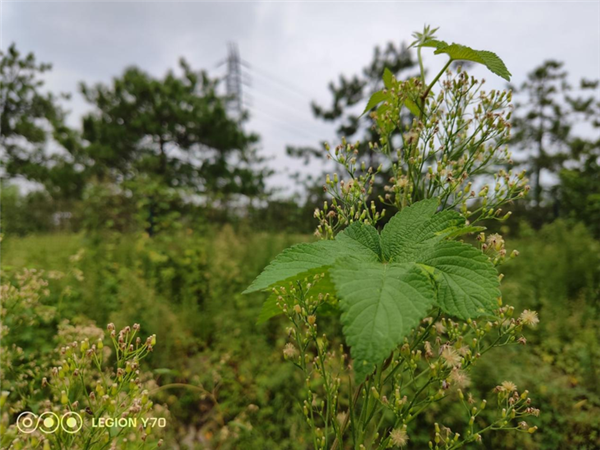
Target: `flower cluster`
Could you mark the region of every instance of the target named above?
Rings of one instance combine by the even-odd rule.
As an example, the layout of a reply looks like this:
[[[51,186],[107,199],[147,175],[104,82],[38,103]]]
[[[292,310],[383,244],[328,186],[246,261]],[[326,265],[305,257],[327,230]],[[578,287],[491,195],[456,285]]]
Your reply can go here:
[[[511,383],[505,382],[498,388],[497,419],[488,424],[480,414],[486,407],[487,400],[476,402],[468,391],[471,384],[469,373],[472,367],[489,351],[509,345],[526,344],[526,339],[520,335],[524,327],[535,327],[538,322],[537,313],[527,310],[514,318],[514,307],[499,306],[495,315],[481,320],[456,321],[435,310],[435,315],[425,318],[419,327],[411,333],[381,367],[360,386],[352,388],[351,362],[346,348],[319,331],[317,317],[324,312],[336,308],[337,300],[329,293],[325,294],[329,280],[324,274],[317,274],[297,283],[273,289],[278,306],[293,325],[287,329],[289,340],[283,350],[283,357],[301,370],[306,380],[306,397],[302,405],[306,420],[312,431],[315,448],[338,448],[344,441],[348,427],[352,428],[352,438],[375,443],[375,448],[401,447],[408,442],[411,423],[435,403],[447,399],[461,402],[469,413],[460,433],[436,425],[435,437],[430,444],[431,449],[455,449],[471,442],[480,442],[484,433],[493,430],[518,430],[533,433],[537,428],[524,425],[526,416],[537,416],[540,412],[532,406],[527,392],[519,394]],[[373,421],[379,424],[379,429],[373,430]]]
[[[472,442],[480,442],[484,433],[493,430],[535,431],[523,418],[539,414],[526,393],[520,394],[508,384],[498,395],[497,410],[499,418],[489,423],[489,415],[480,416],[488,401],[476,402],[470,392],[470,369],[489,351],[509,345],[525,345],[527,341],[521,334],[524,326],[534,327],[538,322],[537,313],[527,310],[514,318],[514,308],[503,305],[500,297],[494,314],[474,320],[457,321],[445,316],[438,307],[404,338],[404,342],[358,386],[353,386],[352,363],[347,350],[335,335],[331,338],[317,330],[321,319],[328,311],[339,312],[335,293],[327,274],[312,275],[303,280],[274,289],[276,304],[291,322],[282,356],[301,370],[306,381],[306,397],[302,406],[316,449],[330,448],[336,450],[352,441],[354,448],[397,448],[407,445],[416,418],[443,399],[463,403],[468,413],[463,429],[458,432],[436,424],[430,448],[456,449]],[[367,108],[379,105],[371,115],[380,138],[370,145],[370,150],[380,152],[387,160],[375,170],[362,162],[359,147],[344,141],[332,150],[327,146],[328,157],[342,167],[346,175],[328,174],[324,189],[332,198],[314,213],[319,222],[316,235],[324,239],[330,239],[356,220],[375,226],[386,215],[382,205],[400,210],[424,199],[438,198],[441,210],[457,210],[465,217],[470,234],[482,231],[475,223],[489,219],[504,220],[511,215],[502,208],[529,192],[524,173],[512,173],[512,158],[507,146],[510,135],[511,93],[506,91],[484,91],[484,84],[460,69],[455,74],[445,68],[430,83],[425,83],[425,74],[405,81],[398,80],[388,71],[384,76],[385,89],[373,96]],[[496,266],[508,256],[502,235],[481,233],[476,237],[481,250]],[[372,200],[375,185],[383,173],[390,174],[378,205]],[[411,112],[413,119],[407,123],[405,109]],[[420,39],[434,39],[426,32]]]
[[[326,201],[322,209],[316,208],[314,216],[320,221],[316,231],[317,236],[327,239],[332,239],[336,233],[353,222],[360,221],[374,225],[385,215],[385,210],[378,211],[374,202],[367,199],[373,194],[373,186],[378,175],[383,170],[381,166],[376,169],[371,167],[367,168],[364,161],[358,162],[358,150],[359,144],[350,144],[345,140],[332,151],[330,147],[326,145],[328,159],[332,160],[344,167],[349,179],[342,178],[336,173],[327,175],[324,189],[332,198],[331,205]]]
[[[2,384],[0,430],[2,448],[22,449],[35,448],[68,448],[73,449],[96,448],[134,449],[153,448],[162,445],[162,429],[156,425],[156,418],[166,419],[169,411],[150,400],[156,388],[149,374],[145,374],[140,365],[156,344],[156,335],[140,337],[140,324],[125,327],[117,332],[113,324],[108,324],[108,339],[113,345],[106,345],[105,332],[89,321],[75,320],[61,322],[51,339],[58,346],[54,351],[40,344],[37,351],[24,351],[14,339],[27,335],[20,327],[38,327],[55,317],[54,308],[41,302],[48,293],[48,281],[43,272],[26,270],[14,276],[15,284],[7,283],[0,287],[3,301],[2,316]],[[51,432],[43,433],[39,421],[35,423],[36,429],[30,433],[20,431],[16,423],[17,417],[24,411],[34,412],[38,418],[45,413],[59,418],[71,413],[82,419],[81,428],[71,434],[61,426]],[[114,423],[114,419],[125,419],[127,426],[120,426]],[[48,274],[48,278],[58,278],[60,273]],[[29,341],[21,345],[32,346]]]
[[[31,336],[27,333],[27,329],[38,329],[52,322],[56,316],[56,308],[45,303],[49,293],[49,283],[47,278],[56,278],[62,275],[57,272],[46,274],[42,271],[26,269],[14,275],[14,284],[7,281],[0,286],[0,297],[2,301],[0,308],[0,340],[1,344],[0,361],[0,382],[2,386],[2,417],[0,421],[0,431],[5,430],[8,425],[10,415],[26,409],[42,397],[39,382],[41,380],[40,371],[49,369],[50,362],[40,356],[38,351],[26,351],[27,346],[37,348],[43,343],[44,336]]]
[[[502,206],[524,196],[529,189],[523,172],[516,174],[504,168],[512,163],[512,157],[506,146],[510,136],[511,93],[507,91],[487,91],[482,90],[485,80],[478,81],[459,68],[457,74],[448,71],[446,80],[440,83],[439,94],[427,96],[423,102],[420,115],[409,125],[400,122],[399,112],[406,103],[423,97],[425,86],[412,80],[406,81],[393,80],[394,87],[389,90],[390,99],[373,114],[381,137],[381,152],[390,157],[392,176],[380,200],[384,203],[399,209],[423,198],[439,197],[444,208],[459,208],[471,222],[489,218],[504,219],[510,215],[502,211]],[[390,137],[394,131],[400,131],[401,142],[393,143]]]

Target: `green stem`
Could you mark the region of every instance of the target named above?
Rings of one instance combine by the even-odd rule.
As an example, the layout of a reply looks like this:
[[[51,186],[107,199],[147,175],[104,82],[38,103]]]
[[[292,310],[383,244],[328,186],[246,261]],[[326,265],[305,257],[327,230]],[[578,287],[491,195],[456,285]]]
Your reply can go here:
[[[422,56],[421,52],[423,50],[422,49],[419,45],[418,50],[418,58],[420,69],[422,83],[425,84],[425,74]]]
[[[357,388],[354,395],[351,406],[352,410],[354,410],[357,404],[360,393],[363,387],[364,383],[361,383]],[[350,420],[350,416],[351,414],[349,410],[340,429],[339,435],[343,437],[343,435],[347,427]],[[337,450],[340,444],[341,439],[336,438],[332,445],[331,450]]]
[[[424,102],[427,97],[427,96],[435,84],[450,65],[453,61],[453,59],[449,59],[445,66],[442,69],[428,86],[422,96],[422,100],[423,104]]]

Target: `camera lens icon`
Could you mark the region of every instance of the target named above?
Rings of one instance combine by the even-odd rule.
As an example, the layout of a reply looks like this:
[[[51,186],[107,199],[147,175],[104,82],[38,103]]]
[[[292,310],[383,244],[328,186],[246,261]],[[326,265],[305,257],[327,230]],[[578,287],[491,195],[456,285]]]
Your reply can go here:
[[[42,433],[48,434],[55,433],[58,429],[61,423],[59,417],[55,413],[49,412],[44,412],[39,416],[38,423],[38,427]]]
[[[22,413],[17,417],[16,425],[20,432],[28,434],[33,432],[37,429],[38,423],[38,416],[32,412],[26,411]]]
[[[28,434],[33,432],[38,429],[45,434],[51,434],[57,432],[62,427],[63,431],[70,434],[77,433],[83,426],[83,419],[77,412],[68,412],[61,417],[52,412],[45,412],[38,416],[31,412],[27,411],[20,414],[17,418],[16,425],[20,432]]]
[[[79,414],[74,412],[68,412],[62,416],[61,420],[61,424],[64,431],[68,433],[73,434],[77,432],[82,428],[83,424],[83,420]]]

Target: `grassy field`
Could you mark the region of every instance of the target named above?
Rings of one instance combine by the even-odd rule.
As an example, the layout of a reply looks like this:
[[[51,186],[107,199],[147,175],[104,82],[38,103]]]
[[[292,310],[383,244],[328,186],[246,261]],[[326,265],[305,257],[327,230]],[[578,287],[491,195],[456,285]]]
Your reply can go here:
[[[156,388],[154,401],[169,408],[169,426],[164,437],[170,448],[270,449],[311,449],[298,404],[304,384],[292,365],[283,360],[281,351],[285,343],[284,321],[273,319],[266,324],[255,325],[264,295],[243,296],[239,294],[280,249],[311,238],[307,236],[243,232],[228,227],[196,233],[188,231],[178,236],[149,238],[142,235],[114,235],[94,239],[81,235],[37,235],[4,238],[2,249],[3,283],[14,283],[23,268],[45,270],[49,293],[41,302],[55,312],[53,319],[41,324],[33,335],[19,343],[27,353],[32,348],[50,356],[66,320],[80,331],[93,326],[104,328],[111,321],[118,328],[138,322],[145,334],[157,334],[156,349],[143,365]],[[525,229],[519,238],[508,241],[521,255],[504,266],[504,300],[518,309],[538,309],[542,323],[529,338],[528,346],[495,353],[473,372],[472,392],[485,395],[498,383],[508,379],[529,390],[542,411],[536,424],[541,431],[533,436],[515,433],[492,436],[485,448],[504,449],[600,449],[600,391],[598,386],[600,351],[599,287],[600,283],[600,247],[581,226],[572,227],[558,221],[538,232]],[[432,409],[411,432],[411,448],[422,448],[430,438],[426,425],[456,414],[452,406]]]

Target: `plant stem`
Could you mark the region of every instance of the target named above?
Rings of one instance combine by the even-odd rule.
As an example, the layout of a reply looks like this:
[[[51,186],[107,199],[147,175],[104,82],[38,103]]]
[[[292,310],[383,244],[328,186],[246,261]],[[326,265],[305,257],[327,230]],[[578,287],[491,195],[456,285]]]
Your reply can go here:
[[[449,59],[445,66],[442,69],[428,86],[422,96],[422,98],[423,104],[427,96],[435,84],[450,65],[453,61],[453,59]]]
[[[363,387],[364,383],[363,381],[357,388],[354,394],[352,402],[354,408],[356,407],[360,393]],[[350,414],[348,413],[345,418],[340,429],[340,436],[344,437],[343,436],[349,422],[350,418]],[[337,436],[332,445],[331,450],[337,450],[341,440]]]

